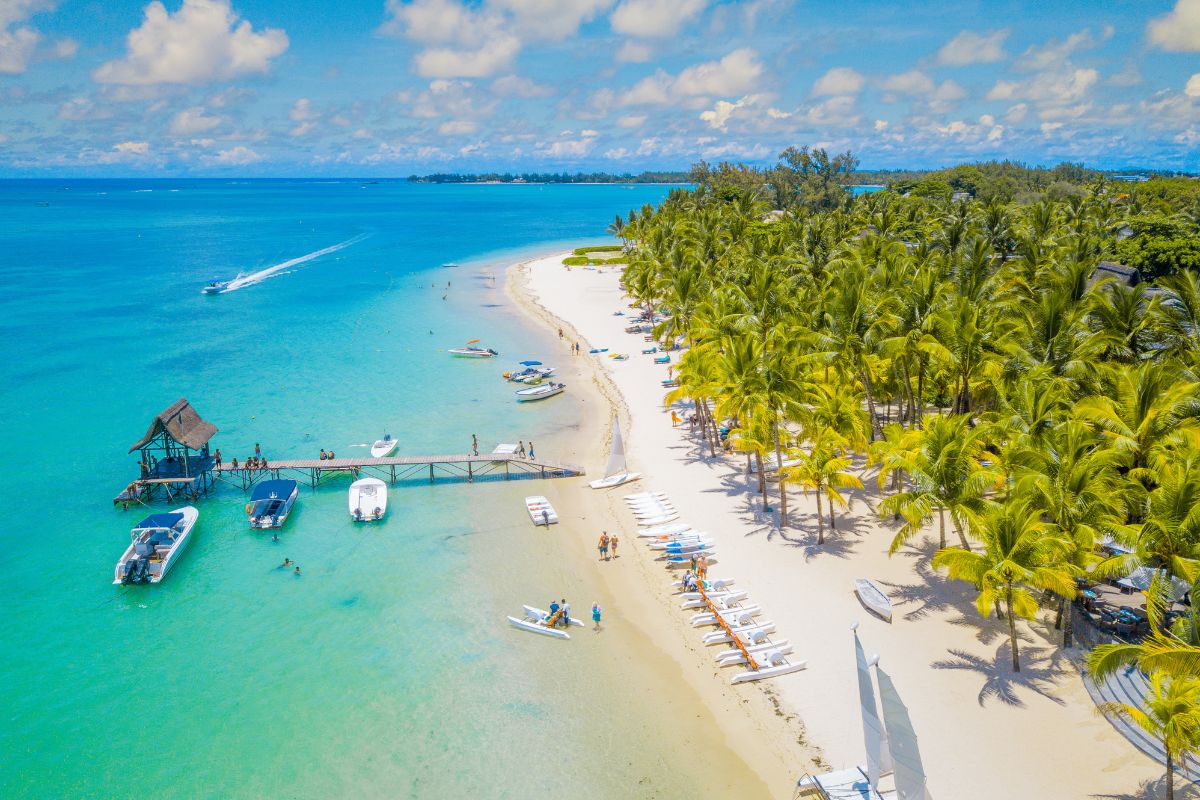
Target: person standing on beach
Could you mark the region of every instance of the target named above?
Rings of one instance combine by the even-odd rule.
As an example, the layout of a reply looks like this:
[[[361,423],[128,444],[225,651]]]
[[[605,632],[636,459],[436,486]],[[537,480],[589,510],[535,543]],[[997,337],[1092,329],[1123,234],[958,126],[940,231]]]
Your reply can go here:
[[[612,556],[614,559],[618,557],[617,550],[618,552],[619,537],[615,534],[610,537],[610,544]]]
[[[476,434],[472,434],[472,455],[479,456],[478,447],[478,443]]]
[[[601,533],[602,534],[599,540],[598,547],[601,560],[608,560],[608,552],[610,540],[606,531]]]
[[[593,603],[592,610],[592,618],[594,622],[594,630],[599,631],[601,628],[601,618],[602,610],[598,603]]]
[[[673,428],[677,426],[680,422],[680,418],[678,414],[675,410],[671,410],[671,420]]]

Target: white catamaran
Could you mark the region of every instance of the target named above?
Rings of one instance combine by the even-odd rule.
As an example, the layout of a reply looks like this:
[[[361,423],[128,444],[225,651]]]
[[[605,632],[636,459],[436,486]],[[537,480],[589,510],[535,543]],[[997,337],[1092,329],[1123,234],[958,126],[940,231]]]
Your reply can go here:
[[[611,451],[604,478],[590,482],[589,486],[594,489],[605,489],[624,484],[642,477],[640,472],[629,472],[627,468],[623,443],[621,436],[618,419],[614,416],[613,421]]]

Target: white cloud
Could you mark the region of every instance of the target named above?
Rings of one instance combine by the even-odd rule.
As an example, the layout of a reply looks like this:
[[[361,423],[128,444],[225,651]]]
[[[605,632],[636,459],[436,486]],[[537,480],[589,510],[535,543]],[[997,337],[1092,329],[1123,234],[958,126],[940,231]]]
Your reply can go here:
[[[113,145],[113,150],[119,153],[134,155],[145,155],[149,153],[149,143],[144,141],[127,141]]]
[[[193,136],[207,132],[220,125],[223,120],[220,116],[209,115],[203,107],[193,107],[178,112],[171,121],[170,128],[171,133],[178,136]]]
[[[623,0],[610,17],[612,29],[618,33],[645,38],[665,37],[675,34],[681,26],[700,14],[707,5],[707,0]]]
[[[112,109],[106,106],[97,106],[91,97],[79,96],[63,103],[57,114],[57,118],[61,120],[76,121],[110,118],[113,114]]]
[[[472,134],[478,130],[478,124],[471,120],[450,120],[439,125],[438,130],[439,134],[444,136],[463,135]]]
[[[699,99],[715,96],[732,96],[746,93],[756,87],[762,72],[762,66],[754,50],[747,48],[741,48],[731,52],[718,61],[706,62],[688,67],[674,77],[661,70],[654,75],[645,78],[621,96],[622,105],[667,105],[690,98]]]
[[[291,137],[300,137],[308,135],[316,128],[318,120],[322,117],[321,113],[312,108],[309,98],[299,98],[289,112],[289,118],[297,124],[288,132]]]
[[[224,165],[247,165],[262,160],[262,157],[255,151],[243,145],[239,145],[228,149],[219,151],[216,155],[208,160],[212,163]]]
[[[1019,103],[1012,106],[1005,112],[1005,120],[1012,124],[1018,124],[1026,118],[1028,114],[1029,108],[1026,103]]]
[[[886,91],[909,95],[922,95],[934,91],[934,82],[928,75],[917,69],[912,69],[906,72],[887,77],[880,86]]]
[[[814,82],[811,93],[815,97],[847,95],[857,94],[862,88],[866,79],[854,69],[846,67],[838,67],[830,70]]]
[[[620,63],[641,63],[649,61],[653,55],[653,48],[646,43],[626,40],[618,50],[615,56],[616,61]]]
[[[54,4],[51,0],[0,0],[0,74],[20,74],[26,70],[42,38],[40,33],[32,27],[23,24],[34,14],[52,8]]]
[[[1191,76],[1185,87],[1185,94],[1191,97],[1200,97],[1200,72]]]
[[[492,0],[492,5],[509,13],[512,17],[512,28],[524,37],[532,36],[555,41],[564,39],[576,33],[582,23],[592,20],[600,12],[608,9],[614,0]]]
[[[593,148],[595,141],[593,137],[583,137],[579,139],[561,139],[548,144],[541,145],[538,149],[539,154],[553,158],[580,158],[589,154]]]
[[[964,66],[981,63],[993,63],[1003,60],[1006,56],[1003,45],[1010,32],[1005,29],[983,33],[966,30],[962,31],[939,49],[935,58],[939,64],[950,66]]]
[[[495,98],[483,98],[474,83],[469,81],[437,79],[430,82],[427,90],[419,94],[411,103],[411,112],[414,117],[425,119],[434,119],[445,118],[459,120],[476,119],[490,115],[494,110],[498,102]]]
[[[621,160],[626,158],[632,154],[628,149],[623,147],[621,148],[616,148],[605,151],[604,156],[609,159],[616,160]]]
[[[129,33],[127,39],[127,54],[123,58],[103,64],[93,72],[93,78],[100,83],[143,86],[159,84],[192,84],[228,79],[245,74],[266,72],[272,59],[284,52],[288,46],[288,38],[284,30],[267,28],[256,34],[248,21],[239,21],[228,0],[184,0],[182,7],[172,15],[159,0],[146,5],[143,24]]]
[[[1077,102],[1086,96],[1099,80],[1099,73],[1094,69],[1075,68],[1063,73],[1055,71],[1041,73],[1025,81],[1013,81],[999,80],[986,95],[987,100],[1028,100],[1041,103],[1067,104]]]
[[[761,99],[762,95],[747,95],[733,103],[721,100],[716,103],[713,109],[702,112],[698,117],[712,128],[723,131],[730,119],[736,111],[756,104]]]
[[[802,118],[811,125],[821,127],[854,127],[858,125],[861,119],[856,107],[856,97],[848,95],[831,97],[809,108],[802,113]]]
[[[637,114],[635,115],[628,115],[619,117],[616,122],[617,126],[623,128],[637,128],[642,126],[647,120],[647,115],[643,114]]]
[[[1080,50],[1093,48],[1113,35],[1113,28],[1104,28],[1099,39],[1094,38],[1089,28],[1072,34],[1062,41],[1049,40],[1043,44],[1029,47],[1014,63],[1013,68],[1024,71],[1044,71],[1063,67],[1069,64],[1070,56]]]
[[[515,75],[506,75],[491,82],[491,88],[494,93],[501,96],[511,96],[527,98],[546,97],[554,94],[554,90],[551,86],[537,83],[529,79]]]
[[[78,42],[70,38],[65,38],[56,41],[53,48],[54,57],[62,59],[69,59],[74,57],[78,51]]]
[[[475,49],[465,50],[461,49],[439,48],[425,50],[415,57],[416,71],[421,77],[440,78],[470,77],[475,78],[487,77],[508,68],[521,48],[521,43],[516,37],[501,34]]]
[[[400,36],[426,44],[455,44],[476,45],[482,43],[501,22],[496,15],[486,13],[464,5],[454,0],[414,0],[406,3],[399,0],[387,0],[386,8],[389,18],[381,27],[381,32],[390,35]]]
[[[1151,20],[1147,25],[1146,34],[1150,43],[1164,50],[1175,52],[1200,52],[1200,0],[1178,0],[1173,10],[1162,16]]]

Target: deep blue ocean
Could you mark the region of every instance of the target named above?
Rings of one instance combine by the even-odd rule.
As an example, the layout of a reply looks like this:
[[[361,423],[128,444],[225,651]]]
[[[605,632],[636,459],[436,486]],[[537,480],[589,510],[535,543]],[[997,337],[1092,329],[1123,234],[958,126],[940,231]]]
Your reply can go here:
[[[184,557],[159,587],[113,587],[113,567],[142,511],[113,509],[112,499],[138,472],[129,450],[160,411],[182,396],[219,429],[212,445],[241,460],[259,442],[268,458],[315,457],[320,447],[353,456],[385,432],[398,436],[403,454],[466,452],[474,432],[483,450],[501,441],[563,439],[582,413],[573,402],[519,406],[497,373],[522,357],[554,358],[560,343],[525,323],[505,295],[503,268],[526,254],[610,240],[604,231],[615,215],[664,198],[666,186],[443,186],[361,181],[46,180],[0,182],[0,503],[5,512],[0,531],[0,797],[612,797],[656,764],[653,722],[638,723],[627,753],[612,763],[592,758],[596,731],[636,717],[639,697],[578,711],[590,679],[543,685],[530,641],[502,626],[494,559],[509,546],[482,534],[525,522],[518,535],[532,537],[516,497],[529,492],[499,484],[396,488],[384,524],[356,527],[347,516],[344,481],[303,492],[279,544],[247,529],[241,491],[227,486],[199,502],[200,520]],[[257,272],[336,247],[232,292],[208,298],[199,291],[206,282]],[[502,353],[495,363],[450,359],[444,350],[476,337]],[[559,747],[580,756],[565,769],[513,769]],[[305,568],[300,579],[278,566],[285,555]],[[591,645],[581,643],[554,658],[583,659]],[[672,791],[692,792],[687,776],[671,776]]]

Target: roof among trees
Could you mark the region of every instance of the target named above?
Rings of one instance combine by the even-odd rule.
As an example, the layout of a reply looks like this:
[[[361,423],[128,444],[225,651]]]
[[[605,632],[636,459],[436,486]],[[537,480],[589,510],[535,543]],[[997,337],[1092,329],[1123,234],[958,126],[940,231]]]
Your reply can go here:
[[[198,413],[185,398],[181,398],[155,417],[145,435],[129,449],[129,453],[142,448],[163,432],[173,440],[189,448],[198,450],[204,446],[218,430],[216,426],[202,419]]]

